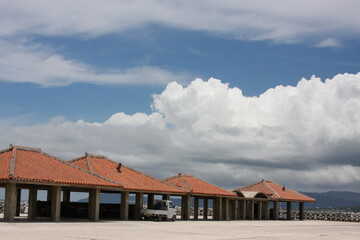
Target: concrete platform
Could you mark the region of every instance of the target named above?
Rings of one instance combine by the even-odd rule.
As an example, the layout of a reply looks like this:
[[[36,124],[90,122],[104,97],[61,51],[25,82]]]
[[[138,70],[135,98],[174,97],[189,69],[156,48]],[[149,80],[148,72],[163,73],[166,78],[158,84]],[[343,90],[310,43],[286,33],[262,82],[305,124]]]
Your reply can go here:
[[[83,240],[100,240],[123,239],[211,239],[222,240],[229,239],[233,240],[238,239],[274,239],[278,240],[301,239],[335,239],[360,240],[360,223],[316,221],[223,221],[219,222],[213,221],[188,221],[166,222],[124,221],[116,221],[114,222],[64,222],[56,223],[30,222],[0,223],[0,239],[13,240],[46,240],[50,239],[55,240],[74,240],[78,239]]]

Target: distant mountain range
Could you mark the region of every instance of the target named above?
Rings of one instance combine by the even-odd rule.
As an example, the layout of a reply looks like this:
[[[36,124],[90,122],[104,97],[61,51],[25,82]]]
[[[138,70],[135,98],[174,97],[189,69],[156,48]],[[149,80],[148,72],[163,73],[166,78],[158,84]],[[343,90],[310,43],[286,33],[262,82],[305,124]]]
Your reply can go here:
[[[302,193],[306,195],[316,199],[316,202],[312,203],[306,203],[305,206],[307,208],[339,208],[343,207],[344,208],[349,207],[360,206],[360,193],[345,191],[330,191],[328,192],[319,193],[315,192],[304,192]]]
[[[325,192],[320,193],[316,192],[301,192],[304,194],[311,197],[316,199],[316,202],[312,203],[306,203],[305,206],[307,208],[346,208],[351,207],[360,206],[360,193],[345,191],[331,191]],[[117,203],[121,200],[118,194],[101,194],[101,203]],[[174,205],[181,206],[181,198],[171,198],[174,204]],[[131,194],[129,198],[130,203],[135,203],[135,197]],[[88,202],[87,198],[79,200],[81,202]],[[147,200],[146,194],[144,198],[144,204]],[[199,207],[202,207],[202,201],[199,202]],[[212,207],[212,204],[210,202],[209,207]]]

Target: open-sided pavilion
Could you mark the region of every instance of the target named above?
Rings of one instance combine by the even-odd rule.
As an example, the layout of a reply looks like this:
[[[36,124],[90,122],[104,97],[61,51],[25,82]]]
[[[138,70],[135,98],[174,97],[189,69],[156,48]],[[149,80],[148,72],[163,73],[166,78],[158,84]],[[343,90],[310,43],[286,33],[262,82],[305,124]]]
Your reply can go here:
[[[181,197],[181,219],[190,220],[191,197],[194,199],[194,220],[198,220],[199,201],[203,201],[204,211],[202,220],[207,220],[209,201],[213,203],[213,220],[227,220],[256,219],[260,220],[273,219],[278,219],[278,202],[287,202],[288,220],[291,216],[292,202],[299,202],[300,217],[303,216],[304,202],[316,201],[304,195],[269,181],[263,181],[232,191],[221,188],[189,174],[180,174],[161,180],[119,163],[101,155],[87,154],[81,157],[68,161],[63,160],[44,152],[39,148],[33,148],[10,145],[8,149],[0,150],[0,187],[5,188],[4,221],[13,221],[20,213],[21,189],[27,189],[29,193],[28,200],[28,219],[47,218],[52,221],[60,221],[62,217],[77,218],[81,217],[93,221],[97,221],[102,218],[110,218],[122,220],[135,219],[141,219],[141,210],[144,206],[151,207],[154,203],[155,196],[167,199],[174,196]],[[69,200],[73,192],[84,192],[88,194],[88,202],[73,202]],[[100,197],[105,194],[118,194],[118,202],[109,204],[100,202]],[[46,191],[47,195],[46,200],[39,201],[38,195],[39,191]],[[134,197],[136,204],[130,204],[130,195]],[[144,203],[144,195],[147,195],[147,204]]]

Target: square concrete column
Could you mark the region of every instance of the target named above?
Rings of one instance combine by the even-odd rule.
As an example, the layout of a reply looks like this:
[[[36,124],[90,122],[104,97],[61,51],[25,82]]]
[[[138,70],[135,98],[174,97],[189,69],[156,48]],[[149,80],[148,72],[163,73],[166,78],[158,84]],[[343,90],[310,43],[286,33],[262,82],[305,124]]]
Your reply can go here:
[[[213,220],[221,220],[222,214],[222,199],[221,197],[217,197],[214,199],[213,216]]]
[[[208,198],[204,198],[204,202],[203,215],[203,219],[206,220],[208,219]]]
[[[100,203],[100,189],[91,189],[89,193],[89,200],[88,209],[89,217],[90,221],[99,221]]]
[[[245,220],[246,218],[246,200],[239,200],[239,206],[240,216],[240,220]]]
[[[170,195],[168,194],[163,194],[162,196],[162,200],[170,200]]]
[[[287,220],[291,220],[292,210],[292,202],[287,202]]]
[[[148,194],[147,205],[148,210],[149,209],[153,208],[154,204],[154,194],[150,193]]]
[[[63,202],[65,202],[69,203],[70,201],[71,194],[70,190],[65,190],[61,191],[63,192]]]
[[[198,213],[199,209],[199,199],[198,197],[194,197],[194,219],[197,220],[199,215]]]
[[[257,201],[257,220],[262,220],[262,201]]]
[[[279,216],[279,210],[278,201],[273,201],[273,220],[278,220]]]
[[[299,220],[304,220],[304,202],[299,202]]]
[[[127,191],[123,192],[121,192],[121,202],[120,215],[120,219],[123,220],[128,220],[129,212],[129,192]]]
[[[250,209],[248,210],[250,210],[249,214],[251,214],[249,216],[250,220],[254,220],[254,214],[255,208],[255,204],[254,200],[250,200]]]
[[[20,216],[21,208],[21,190],[19,187],[17,190],[17,196],[16,211],[16,216]]]
[[[240,215],[239,210],[239,201],[237,200],[232,200],[232,207],[231,212],[232,212],[231,216],[232,214],[232,219],[235,220],[239,220],[240,216],[238,215]]]
[[[265,220],[269,220],[269,201],[264,201],[263,204],[263,219]]]
[[[37,195],[37,189],[35,187],[31,187],[29,190],[28,205],[28,219],[35,219],[36,217],[36,213]]]
[[[55,186],[51,188],[51,221],[57,222],[60,221],[61,202],[61,187],[59,186]]]
[[[228,220],[229,216],[228,214],[229,210],[229,200],[227,198],[223,198],[222,201],[222,215],[221,220]]]
[[[184,195],[183,197],[182,195],[181,208],[181,219],[184,220],[189,220],[190,218],[190,195]]]
[[[7,183],[5,189],[5,197],[4,216],[4,220],[8,222],[10,222],[14,221],[14,219],[16,212],[17,197],[16,184],[14,183]]]
[[[141,211],[143,207],[143,193],[141,192],[137,193],[136,192],[136,196],[135,211],[135,219],[137,220],[141,220]]]

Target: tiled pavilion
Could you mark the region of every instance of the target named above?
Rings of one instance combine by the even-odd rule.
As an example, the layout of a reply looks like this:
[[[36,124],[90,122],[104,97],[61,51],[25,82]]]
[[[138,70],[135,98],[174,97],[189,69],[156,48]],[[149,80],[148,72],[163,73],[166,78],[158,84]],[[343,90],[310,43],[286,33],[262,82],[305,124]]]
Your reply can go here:
[[[315,200],[304,195],[269,181],[263,181],[232,191],[221,188],[189,174],[179,174],[164,180],[160,180],[101,155],[87,154],[81,157],[68,161],[63,160],[44,152],[39,148],[33,148],[10,145],[8,149],[0,150],[0,187],[5,187],[5,202],[4,221],[14,221],[15,217],[19,216],[21,193],[21,189],[28,189],[29,193],[28,204],[28,219],[34,219],[40,217],[47,217],[52,221],[60,221],[61,217],[84,216],[92,221],[98,221],[100,217],[111,215],[121,220],[136,219],[141,219],[140,210],[144,205],[143,198],[146,194],[148,198],[147,206],[151,207],[154,202],[154,195],[160,195],[164,199],[168,199],[172,196],[182,197],[181,217],[184,221],[190,219],[190,199],[194,198],[194,220],[198,220],[199,199],[204,202],[204,220],[208,219],[207,212],[209,199],[213,201],[214,215],[213,220],[264,219],[278,219],[278,202],[287,202],[288,220],[291,215],[292,202],[299,202],[299,209],[302,217],[304,202],[310,202]],[[108,193],[119,195],[119,202],[112,204],[101,204],[100,195]],[[88,193],[88,202],[82,203],[70,201],[71,192],[83,192]],[[39,201],[37,193],[41,190],[47,191],[46,201]],[[129,204],[129,194],[135,195],[135,206]],[[269,208],[271,201],[274,208]],[[48,209],[42,212],[38,209]]]

